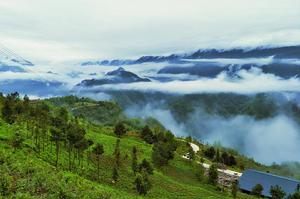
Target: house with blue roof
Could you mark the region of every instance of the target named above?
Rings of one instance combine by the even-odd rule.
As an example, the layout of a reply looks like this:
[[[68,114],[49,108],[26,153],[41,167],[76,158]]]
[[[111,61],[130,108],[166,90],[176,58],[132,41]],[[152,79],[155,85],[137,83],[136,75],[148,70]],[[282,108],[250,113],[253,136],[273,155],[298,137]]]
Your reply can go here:
[[[239,180],[239,186],[241,191],[248,193],[250,193],[255,185],[260,184],[263,186],[263,190],[262,195],[265,197],[271,197],[270,192],[270,190],[271,186],[275,186],[277,185],[281,187],[283,189],[287,196],[296,192],[299,184],[300,186],[300,181],[293,179],[280,176],[269,173],[259,171],[251,169],[247,169],[242,175]]]

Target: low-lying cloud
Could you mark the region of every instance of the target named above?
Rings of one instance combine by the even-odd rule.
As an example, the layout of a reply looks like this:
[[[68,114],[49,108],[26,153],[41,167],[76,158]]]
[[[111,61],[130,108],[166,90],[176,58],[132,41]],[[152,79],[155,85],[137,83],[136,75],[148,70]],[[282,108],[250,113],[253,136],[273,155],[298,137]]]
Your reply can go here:
[[[184,125],[182,124],[177,123],[176,121],[169,110],[156,108],[149,104],[146,105],[142,107],[138,106],[134,106],[129,108],[125,111],[128,116],[131,117],[135,117],[144,118],[151,117],[159,120],[162,124],[165,127],[176,135],[179,136],[186,136],[186,130]]]
[[[299,126],[291,119],[285,116],[281,115],[274,118],[267,119],[258,121],[252,118],[245,116],[237,116],[231,119],[213,118],[204,121],[207,131],[202,139],[210,143],[219,142],[224,146],[235,148],[240,152],[250,157],[252,157],[257,161],[267,164],[272,164],[273,162],[280,163],[288,161],[300,161],[300,157],[297,153],[300,149],[300,135]]]
[[[213,144],[215,143],[219,143],[223,146],[232,148],[249,157],[253,157],[257,161],[265,164],[280,163],[291,161],[300,161],[300,157],[297,152],[300,151],[300,134],[299,125],[290,118],[284,115],[279,115],[273,118],[261,120],[256,120],[250,116],[240,115],[230,118],[224,118],[219,116],[206,114],[201,108],[189,115],[188,123],[178,123],[174,118],[170,111],[165,109],[160,108],[156,105],[147,104],[143,107],[131,107],[125,112],[132,117],[151,117],[155,118],[163,124],[168,129],[178,136],[188,136],[190,135],[199,140]]]
[[[266,92],[300,92],[300,80],[297,78],[283,79],[272,74],[266,74],[262,72],[258,69],[253,69],[250,71],[240,70],[237,74],[238,77],[233,78],[228,76],[224,73],[222,73],[215,78],[201,78],[196,80],[186,81],[173,81],[161,83],[162,82],[142,82],[126,84],[106,85],[95,87],[90,90],[94,91],[101,90],[103,91],[108,90],[121,90],[150,91],[154,91],[166,93],[177,93],[181,94],[202,93],[232,92],[233,93],[248,94]]]

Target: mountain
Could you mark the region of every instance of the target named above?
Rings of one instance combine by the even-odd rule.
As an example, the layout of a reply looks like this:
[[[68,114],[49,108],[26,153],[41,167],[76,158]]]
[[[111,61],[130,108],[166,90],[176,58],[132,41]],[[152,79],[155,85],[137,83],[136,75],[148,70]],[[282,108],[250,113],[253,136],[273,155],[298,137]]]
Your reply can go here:
[[[272,74],[282,78],[286,79],[294,77],[300,77],[300,64],[291,64],[287,63],[273,62],[269,64],[260,65],[256,64],[228,64],[224,66],[223,64],[214,62],[197,62],[192,65],[183,67],[179,65],[166,66],[158,71],[158,74],[183,74],[196,75],[200,77],[206,77],[213,78],[223,72],[230,76],[238,76],[238,71],[245,70],[249,71],[251,69],[260,69],[263,73]]]
[[[83,86],[87,87],[96,86],[107,84],[114,84],[125,83],[144,82],[148,82],[152,81],[146,78],[142,78],[135,74],[131,72],[125,70],[125,69],[121,67],[116,70],[106,73],[107,74],[103,77],[105,78],[98,79],[94,79],[84,80],[79,84],[76,86]]]
[[[92,65],[117,66],[150,63],[166,63],[166,66],[163,67],[156,73],[161,74],[186,74],[212,78],[224,72],[230,76],[238,76],[237,73],[241,70],[249,70],[255,68],[261,69],[265,73],[273,74],[286,79],[293,77],[300,77],[300,46],[286,46],[284,47],[259,47],[251,49],[244,48],[224,49],[202,49],[192,53],[180,54],[174,54],[167,56],[143,56],[135,60],[119,60],[89,61],[81,63],[82,66]]]
[[[275,58],[282,59],[299,59],[300,57],[300,46],[287,46],[283,47],[260,47],[252,49],[248,49],[238,48],[227,50],[219,50],[215,49],[203,50],[199,50],[185,57],[185,58],[189,59],[193,59],[206,58],[208,59],[217,58],[260,58],[274,56]]]
[[[143,56],[135,60],[114,60],[108,61],[110,60],[98,61],[88,61],[80,63],[82,66],[91,65],[109,65],[114,66],[129,65],[147,63],[153,62],[156,63],[162,62],[177,63],[184,63],[188,62],[184,59],[212,59],[221,58],[232,59],[253,58],[257,58],[274,57],[274,59],[300,59],[300,45],[298,46],[271,47],[260,47],[251,49],[247,48],[220,49],[201,49],[197,51],[192,53],[180,54],[172,54],[168,56]]]

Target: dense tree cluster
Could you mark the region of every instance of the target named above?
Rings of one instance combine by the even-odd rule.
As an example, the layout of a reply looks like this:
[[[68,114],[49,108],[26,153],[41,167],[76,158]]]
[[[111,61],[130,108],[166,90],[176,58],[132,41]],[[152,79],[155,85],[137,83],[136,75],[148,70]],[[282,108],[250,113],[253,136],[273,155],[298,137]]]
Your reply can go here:
[[[220,154],[220,152],[218,148],[217,150],[212,146],[210,147],[204,151],[204,155],[208,158],[215,161],[215,162],[222,163],[228,166],[232,166],[237,165],[237,162],[235,158],[232,154],[229,154],[225,151]]]
[[[169,107],[176,120],[185,123],[190,119],[190,115],[195,109],[195,107],[205,107],[205,112],[209,114],[213,114],[226,117],[234,116],[242,114],[243,115],[247,115],[253,117],[257,119],[262,119],[269,118],[275,115],[278,109],[278,105],[267,94],[261,93],[251,96],[229,93],[220,93],[216,94],[194,94],[175,97],[170,103],[169,101]]]
[[[228,155],[228,154],[227,152],[223,152],[221,156],[221,162],[225,164],[225,165],[232,166],[236,165],[237,163],[235,157],[232,155]]]
[[[125,125],[121,122],[117,123],[115,127],[114,132],[117,136],[117,137],[121,138],[120,137],[126,134],[126,129]]]
[[[147,125],[142,129],[141,134],[141,138],[147,142],[147,143],[151,144],[155,141],[155,137],[152,131],[148,125]]]
[[[210,159],[214,159],[216,152],[214,148],[215,147],[209,147],[208,149],[204,151],[204,155],[208,158]]]
[[[163,166],[168,164],[169,160],[173,159],[174,158],[174,154],[177,148],[177,143],[174,136],[171,132],[168,131],[164,133],[160,132],[156,137],[157,141],[155,142],[153,146],[152,159],[153,163],[158,166]]]

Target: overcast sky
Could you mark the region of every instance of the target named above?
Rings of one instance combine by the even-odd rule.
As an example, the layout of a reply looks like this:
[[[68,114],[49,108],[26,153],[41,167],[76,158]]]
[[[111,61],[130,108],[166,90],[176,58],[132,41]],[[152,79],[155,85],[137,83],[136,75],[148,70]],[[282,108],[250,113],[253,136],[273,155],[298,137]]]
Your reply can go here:
[[[300,0],[9,0],[8,0],[0,0],[0,43],[13,50],[27,59],[34,61],[62,61],[78,59],[101,58],[131,58],[146,54],[164,54],[190,51],[200,48],[224,48],[240,46],[281,45],[300,44]]]

